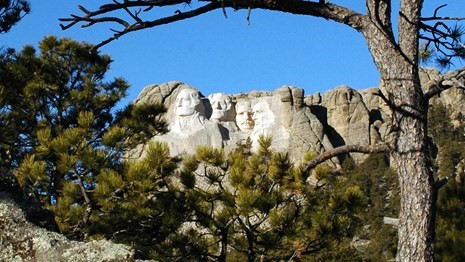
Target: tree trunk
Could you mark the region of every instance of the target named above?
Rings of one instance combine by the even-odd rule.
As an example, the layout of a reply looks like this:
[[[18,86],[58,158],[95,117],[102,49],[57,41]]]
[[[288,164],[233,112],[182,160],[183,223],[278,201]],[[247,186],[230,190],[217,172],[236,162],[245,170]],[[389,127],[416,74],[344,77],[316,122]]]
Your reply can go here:
[[[393,59],[389,64],[390,69],[395,68],[395,75],[382,75],[382,81],[381,88],[383,93],[388,99],[392,111],[392,127],[394,134],[393,149],[391,153],[391,167],[397,172],[399,181],[401,203],[399,216],[397,261],[433,261],[434,227],[434,210],[435,206],[434,189],[434,181],[431,160],[429,156],[427,142],[427,120],[428,102],[424,97],[421,87],[417,68],[408,62],[397,59]]]
[[[397,261],[433,261],[434,219],[434,192],[433,188],[434,182],[430,159],[427,152],[426,135],[427,124],[426,120],[427,114],[427,103],[423,101],[420,93],[412,91],[404,92],[402,90],[419,90],[419,80],[415,81],[402,80],[402,88],[397,87],[400,91],[393,90],[393,95],[394,101],[403,98],[403,104],[406,104],[405,101],[409,101],[408,105],[393,105],[397,108],[393,116],[394,119],[393,124],[396,131],[395,149],[391,154],[391,165],[396,171],[399,177],[399,181],[401,204],[399,217],[398,236],[399,237],[398,246]]]
[[[396,152],[392,153],[393,162],[398,166],[397,170],[399,177],[399,182],[401,194],[401,207],[399,217],[398,238],[399,236],[398,246],[397,261],[433,261],[434,220],[433,211],[434,200],[433,202],[433,180],[429,165],[423,153],[419,151],[415,152]]]
[[[392,111],[392,129],[394,133],[393,149],[391,153],[391,167],[398,173],[399,179],[401,205],[399,217],[397,261],[433,261],[434,221],[434,181],[427,146],[427,120],[428,102],[425,98],[419,79],[418,60],[419,22],[423,0],[405,0],[401,1],[398,31],[398,42],[394,37],[391,29],[389,1],[367,0],[368,13],[372,17],[361,30],[367,42],[375,63],[381,75],[380,89]]]
[[[427,119],[428,103],[421,88],[417,67],[408,61],[398,57],[392,61],[383,64],[384,68],[382,76],[381,90],[386,97],[392,111],[392,129],[394,133],[393,149],[391,153],[391,166],[397,173],[399,177],[400,196],[401,202],[398,231],[398,244],[397,261],[433,261],[434,225],[434,179],[428,152],[427,141]]]

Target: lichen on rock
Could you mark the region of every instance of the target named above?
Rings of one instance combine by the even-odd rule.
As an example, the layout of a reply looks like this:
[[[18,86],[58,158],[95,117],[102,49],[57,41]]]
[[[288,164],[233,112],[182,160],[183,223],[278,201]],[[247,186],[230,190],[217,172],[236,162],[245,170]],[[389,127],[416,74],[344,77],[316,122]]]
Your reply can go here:
[[[37,226],[26,220],[26,217],[23,211],[15,201],[6,193],[0,192],[0,261],[77,261],[135,261],[134,256],[134,251],[130,248],[121,244],[116,244],[106,240],[92,241],[88,243],[70,240],[62,235]]]

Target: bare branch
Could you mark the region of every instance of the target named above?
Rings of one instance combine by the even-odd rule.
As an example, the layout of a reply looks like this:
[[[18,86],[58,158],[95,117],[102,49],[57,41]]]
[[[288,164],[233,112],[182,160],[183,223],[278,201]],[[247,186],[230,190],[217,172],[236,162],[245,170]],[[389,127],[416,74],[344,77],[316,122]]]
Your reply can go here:
[[[465,18],[463,17],[442,17],[437,15],[438,11],[443,8],[447,6],[447,4],[444,4],[436,8],[432,17],[421,17],[420,20],[423,21],[439,20],[448,21],[446,20],[460,21],[465,20]]]
[[[424,95],[425,99],[429,100],[431,98],[436,95],[439,95],[443,91],[455,87],[465,89],[465,67],[458,70],[452,71],[445,75],[442,75],[440,79],[430,81],[425,88],[427,90]]]
[[[460,37],[464,33],[462,29],[456,26],[452,27],[447,25],[442,21],[438,21],[433,25],[429,25],[424,23],[420,23],[420,28],[428,35],[422,34],[418,37],[426,42],[426,46],[434,45],[435,49],[440,55],[438,58],[439,63],[442,67],[446,67],[452,63],[452,59],[457,58],[463,58],[463,50],[465,49],[465,45],[461,41]]]
[[[438,11],[444,7],[448,5],[446,4],[442,4],[444,5],[441,5],[435,9],[434,14],[434,16],[437,16]]]
[[[274,0],[270,1],[256,0],[221,0],[226,7],[230,7],[234,9],[260,9],[285,12],[294,14],[307,15],[323,18],[347,25],[357,30],[361,30],[365,24],[365,16],[351,9],[331,3],[324,3],[300,0],[288,1],[290,0]],[[198,0],[201,1],[212,1],[210,0]]]
[[[124,9],[133,19],[139,23],[143,23],[143,21],[138,17],[140,16],[138,16],[141,11],[140,9],[136,11],[133,14],[129,8],[125,7]]]
[[[78,5],[78,8],[83,12],[88,15],[92,13],[91,12],[82,6],[80,5]]]
[[[175,5],[184,3],[189,4],[191,0],[156,0],[150,1],[131,0],[127,1],[124,1],[124,3],[119,3],[103,5],[96,11],[91,13],[94,17],[95,16],[103,14],[108,13],[125,8],[138,7],[147,7],[145,8],[159,7]]]
[[[425,17],[420,19],[422,20],[420,21],[431,21],[435,20],[440,21],[438,20],[445,21],[464,21],[465,19],[465,17]]]
[[[129,23],[122,19],[115,17],[110,17],[94,18],[80,17],[75,15],[71,15],[71,18],[60,18],[60,21],[68,22],[72,22],[66,25],[60,24],[60,27],[64,30],[69,28],[80,22],[88,22],[80,27],[87,27],[92,25],[96,23],[110,22],[114,22],[119,24],[125,27],[129,26]]]
[[[309,15],[324,18],[348,25],[358,30],[362,30],[366,23],[366,17],[350,9],[334,4],[327,4],[302,0],[274,0],[270,1],[256,0],[198,0],[198,3],[207,2],[204,6],[198,8],[187,12],[176,11],[174,16],[168,16],[152,20],[144,20],[140,15],[144,13],[148,13],[153,7],[173,6],[181,4],[190,4],[192,0],[148,0],[144,1],[136,0],[129,0],[121,1],[113,0],[113,3],[107,4],[100,6],[98,10],[91,11],[81,6],[77,6],[84,14],[80,16],[74,14],[67,18],[58,19],[66,24],[59,24],[63,30],[67,29],[74,26],[79,23],[84,23],[81,27],[88,27],[97,23],[110,22],[116,23],[124,27],[119,30],[114,30],[116,33],[96,46],[97,48],[110,42],[128,33],[144,29],[174,22],[199,15],[215,9],[222,9],[225,14],[225,8],[242,9],[248,9],[247,21],[250,21],[250,9],[261,9],[279,11],[295,14]],[[118,17],[116,12],[121,11],[129,14],[129,21]]]
[[[361,145],[347,145],[341,146],[331,150],[326,151],[313,159],[304,166],[302,170],[305,173],[309,172],[310,170],[314,168],[318,165],[332,158],[343,154],[354,153],[358,153],[371,154],[376,153],[387,152],[391,150],[390,146],[384,143],[383,144],[369,145],[365,146]]]
[[[98,48],[115,40],[122,36],[127,34],[131,32],[137,31],[148,28],[155,27],[160,25],[167,24],[177,21],[179,21],[197,16],[208,12],[214,10],[218,8],[218,4],[212,3],[188,12],[181,13],[181,12],[175,14],[175,15],[148,22],[136,23],[132,25],[127,26],[124,30],[120,31],[115,31],[116,33],[111,37],[94,46],[94,49],[98,49]]]
[[[153,7],[159,7],[179,4],[184,3],[190,3],[190,0],[162,0],[144,1],[135,0],[131,1],[124,1],[124,3],[120,3],[115,1],[111,4],[102,5],[98,10],[94,11],[90,11],[78,4],[79,9],[86,14],[85,16],[71,15],[70,14],[71,18],[60,18],[59,21],[66,22],[71,22],[65,25],[61,24],[62,29],[67,29],[80,22],[94,20],[99,16],[104,14],[108,14],[120,10],[124,10],[128,8],[139,7],[145,7],[144,12],[149,11]]]
[[[436,191],[437,192],[439,192],[437,191],[448,183],[448,178],[446,177],[439,179],[434,183],[434,187]]]

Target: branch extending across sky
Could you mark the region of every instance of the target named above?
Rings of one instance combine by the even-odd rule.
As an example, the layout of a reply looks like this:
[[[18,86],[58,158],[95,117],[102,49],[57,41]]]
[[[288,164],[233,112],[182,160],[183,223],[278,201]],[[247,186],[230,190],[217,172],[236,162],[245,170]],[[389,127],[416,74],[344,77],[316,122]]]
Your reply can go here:
[[[297,14],[309,15],[323,18],[346,24],[358,30],[363,26],[362,20],[362,15],[350,9],[333,4],[297,0],[293,1],[283,0],[272,0],[267,1],[259,0],[199,0],[194,3],[190,0],[154,0],[150,1],[128,0],[121,2],[113,0],[113,3],[102,5],[96,11],[91,11],[82,6],[77,7],[84,13],[81,15],[72,15],[68,18],[60,18],[62,29],[68,29],[82,22],[81,27],[88,27],[98,23],[112,23],[121,27],[118,29],[111,29],[114,33],[113,35],[95,46],[96,49],[129,33],[144,29],[158,26],[198,16],[213,10],[231,8],[235,10],[244,9],[262,9],[279,11]],[[168,15],[153,19],[154,12],[153,7],[180,6],[180,10],[183,6],[195,6],[189,11],[183,12],[178,9],[172,15]],[[129,16],[126,18],[122,18],[120,11],[122,11]],[[143,17],[143,16],[150,16],[149,20]]]
[[[105,22],[112,22],[117,23],[123,26],[123,29],[119,30],[111,29],[114,33],[113,35],[95,46],[94,48],[96,49],[117,39],[122,36],[132,32],[178,21],[190,18],[209,12],[218,8],[218,4],[212,3],[187,12],[177,12],[173,15],[150,21],[145,21],[140,18],[139,15],[140,10],[131,12],[131,16],[135,21],[131,23],[119,18],[110,16],[102,17],[94,17],[102,13],[102,8],[108,11],[104,12],[112,12],[115,8],[106,8],[106,6],[102,6],[98,11],[86,13],[86,16],[80,17],[72,14],[72,18],[63,18],[59,21],[66,22],[71,22],[66,25],[61,24],[62,29],[67,29],[80,22],[85,23],[81,27],[88,27],[93,25],[93,24]],[[120,9],[130,12],[124,4],[121,4]]]
[[[433,20],[437,21],[441,20],[442,21],[448,21],[446,20],[453,21],[460,21],[465,20],[465,17],[456,17],[442,16],[438,16],[438,11],[443,8],[447,6],[447,4],[444,4],[436,8],[432,17],[423,17],[422,16],[421,21],[429,21]]]
[[[62,29],[68,29],[80,23],[82,28],[105,23],[110,24],[110,31],[114,33],[94,46],[95,50],[129,33],[166,24],[172,23],[201,15],[214,10],[222,10],[226,14],[226,8],[237,10],[243,9],[248,10],[247,22],[249,22],[251,10],[258,9],[278,11],[295,14],[306,15],[332,20],[349,26],[359,31],[364,31],[369,23],[376,23],[381,26],[380,32],[392,34],[391,22],[389,14],[391,10],[391,1],[373,0],[367,1],[367,14],[362,14],[346,7],[324,1],[288,0],[160,0],[108,0],[108,4],[102,5],[95,10],[91,10],[79,5],[80,15],[73,14],[69,17],[60,19]],[[442,5],[436,8],[432,16],[420,18],[421,38],[425,43],[421,46],[426,50],[420,50],[421,54],[428,54],[428,58],[420,57],[425,62],[434,56],[438,65],[446,69],[452,64],[452,60],[457,57],[465,58],[465,46],[460,38],[464,31],[461,27],[445,24],[448,22],[465,20],[463,17],[439,16],[439,12],[447,5]],[[170,10],[178,8],[170,14],[163,6]],[[180,11],[187,8],[189,11]]]

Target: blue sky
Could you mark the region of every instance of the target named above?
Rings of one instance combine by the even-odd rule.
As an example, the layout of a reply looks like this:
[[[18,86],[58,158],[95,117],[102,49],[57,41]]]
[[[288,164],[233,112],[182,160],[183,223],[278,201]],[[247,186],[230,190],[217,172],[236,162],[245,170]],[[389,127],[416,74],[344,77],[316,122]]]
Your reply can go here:
[[[114,60],[108,77],[124,77],[131,85],[128,98],[122,103],[129,103],[147,84],[157,84],[173,80],[178,80],[194,86],[205,95],[216,92],[222,92],[232,94],[254,90],[267,90],[272,91],[283,85],[293,85],[304,89],[306,94],[325,91],[344,84],[357,89],[378,86],[379,76],[361,34],[346,26],[322,19],[272,12],[253,10],[251,16],[251,24],[247,25],[245,11],[235,12],[229,9],[227,18],[218,10],[192,19],[141,31],[127,35],[101,48],[101,52],[111,55]],[[77,7],[78,3],[90,8],[110,1],[54,0],[32,1],[32,12],[8,33],[0,36],[0,46],[20,49],[26,44],[36,45],[45,35],[54,35],[97,44],[111,34],[107,26],[100,25],[82,29],[78,26],[65,31],[60,28],[58,18],[67,17],[72,13],[81,14]],[[436,0],[426,0],[424,14],[432,13],[435,6],[448,3],[442,14],[454,16],[465,16],[465,0],[440,1]],[[338,4],[349,6],[357,11],[364,12],[364,0],[337,0]]]

